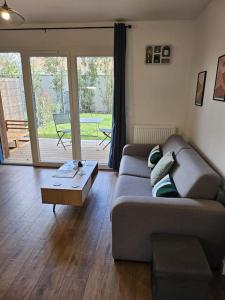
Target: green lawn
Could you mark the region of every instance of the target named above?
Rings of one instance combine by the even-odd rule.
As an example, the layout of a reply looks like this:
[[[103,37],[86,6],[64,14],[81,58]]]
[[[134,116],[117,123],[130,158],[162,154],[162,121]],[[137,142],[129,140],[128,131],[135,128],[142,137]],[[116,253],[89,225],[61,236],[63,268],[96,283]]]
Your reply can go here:
[[[104,138],[104,135],[100,132],[98,132],[98,136],[97,138],[97,133],[96,124],[92,124],[82,123],[80,124],[81,130],[81,139],[84,140],[93,140],[98,139],[100,140]],[[112,126],[112,115],[110,114],[100,114],[82,113],[81,115],[80,113],[80,118],[99,118],[103,121],[99,124],[99,128],[111,128]],[[44,127],[40,127],[38,130],[38,136],[42,138],[57,138],[56,130],[55,129],[54,123],[51,123]],[[70,128],[70,124],[64,124],[57,127],[60,128]],[[70,135],[66,135],[63,137],[67,138],[70,138]]]

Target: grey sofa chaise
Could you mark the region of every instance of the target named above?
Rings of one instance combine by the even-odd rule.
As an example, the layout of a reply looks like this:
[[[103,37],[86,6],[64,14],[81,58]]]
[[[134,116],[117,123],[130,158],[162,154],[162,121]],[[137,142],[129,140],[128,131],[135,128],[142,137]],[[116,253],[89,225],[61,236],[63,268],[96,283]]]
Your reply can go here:
[[[161,148],[164,155],[169,151],[174,151],[176,158],[176,163],[171,172],[174,181],[181,198],[157,198],[152,197],[152,189],[150,183],[150,170],[147,165],[147,158],[151,149],[154,145],[126,145],[124,148],[111,213],[112,229],[112,254],[115,260],[128,260],[148,262],[152,259],[151,239],[150,238],[152,233],[166,233],[196,236],[200,239],[210,264],[213,267],[220,267],[225,253],[225,220],[224,193],[220,190],[221,181],[220,177],[193,148],[178,135],[172,135]]]

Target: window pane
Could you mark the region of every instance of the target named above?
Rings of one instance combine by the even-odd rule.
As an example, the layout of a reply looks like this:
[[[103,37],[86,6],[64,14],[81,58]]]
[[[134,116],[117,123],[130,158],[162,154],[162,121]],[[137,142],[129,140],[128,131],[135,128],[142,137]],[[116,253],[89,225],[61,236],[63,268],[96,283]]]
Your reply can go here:
[[[22,73],[21,58],[19,53],[0,53],[0,87],[2,102],[4,116],[6,127],[7,140],[3,142],[3,146],[5,150],[5,161],[9,162],[22,163],[31,163],[32,159],[30,141],[28,128],[27,113],[24,91],[23,78]]]
[[[80,121],[81,149],[82,160],[96,160],[102,164],[108,164],[108,159],[111,139],[112,119],[112,109],[113,87],[113,57],[78,57],[77,60],[78,85],[79,99]]]
[[[35,110],[37,134],[40,153],[40,160],[44,162],[63,162],[72,158],[71,128],[70,123],[70,114],[69,93],[68,82],[67,57],[32,57],[30,60],[31,64],[33,91],[33,98]]]

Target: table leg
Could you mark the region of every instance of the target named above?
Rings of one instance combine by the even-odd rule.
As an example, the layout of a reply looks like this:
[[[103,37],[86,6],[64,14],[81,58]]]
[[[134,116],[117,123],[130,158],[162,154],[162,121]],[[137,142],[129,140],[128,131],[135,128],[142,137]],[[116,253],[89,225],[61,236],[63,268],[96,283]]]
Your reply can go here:
[[[55,213],[55,210],[56,204],[53,204],[53,213]]]

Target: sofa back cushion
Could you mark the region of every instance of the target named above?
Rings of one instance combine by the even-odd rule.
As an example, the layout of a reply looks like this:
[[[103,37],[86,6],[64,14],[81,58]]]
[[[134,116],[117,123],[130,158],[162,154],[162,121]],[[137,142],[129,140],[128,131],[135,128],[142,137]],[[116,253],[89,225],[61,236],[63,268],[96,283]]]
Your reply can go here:
[[[163,155],[164,155],[169,152],[174,152],[175,156],[176,155],[183,149],[189,149],[192,147],[187,143],[186,143],[182,137],[178,135],[171,135],[167,140],[164,145],[163,144],[161,148]]]
[[[198,199],[206,199],[211,200],[215,199],[220,186],[221,180],[220,176],[206,163],[196,151],[192,148],[193,149],[184,149],[179,152],[176,156],[176,162],[172,171],[171,174],[177,189],[181,197],[184,197]]]

